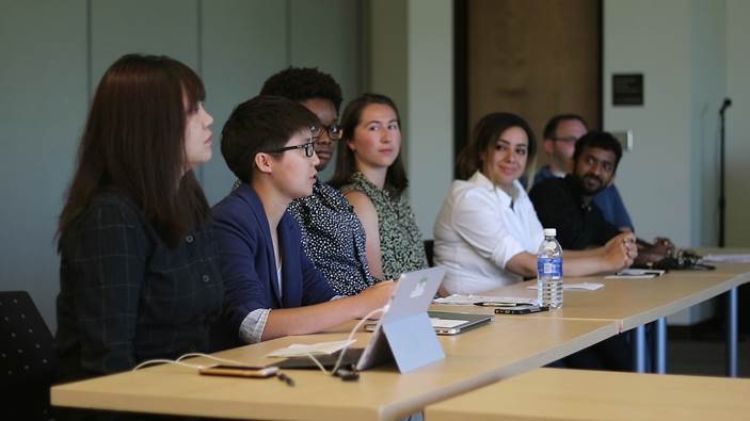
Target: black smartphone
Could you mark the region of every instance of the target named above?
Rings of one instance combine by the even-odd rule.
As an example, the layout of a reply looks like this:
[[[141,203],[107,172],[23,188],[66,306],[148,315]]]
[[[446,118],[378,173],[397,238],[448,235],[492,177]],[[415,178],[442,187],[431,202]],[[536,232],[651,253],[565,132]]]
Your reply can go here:
[[[274,376],[279,373],[279,368],[275,366],[264,367],[231,365],[216,365],[200,369],[200,374],[206,375],[225,376],[240,377],[263,378]]]
[[[495,308],[494,313],[497,314],[526,314],[538,312],[546,311],[550,308],[546,306],[530,305],[522,305],[518,306],[506,307],[501,307]]]

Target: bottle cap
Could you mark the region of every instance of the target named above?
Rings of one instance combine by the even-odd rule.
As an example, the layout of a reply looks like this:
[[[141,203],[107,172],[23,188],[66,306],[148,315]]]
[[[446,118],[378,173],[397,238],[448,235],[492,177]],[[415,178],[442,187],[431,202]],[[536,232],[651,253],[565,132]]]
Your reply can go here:
[[[554,228],[544,228],[543,233],[545,237],[547,236],[551,236],[556,237],[556,229]]]

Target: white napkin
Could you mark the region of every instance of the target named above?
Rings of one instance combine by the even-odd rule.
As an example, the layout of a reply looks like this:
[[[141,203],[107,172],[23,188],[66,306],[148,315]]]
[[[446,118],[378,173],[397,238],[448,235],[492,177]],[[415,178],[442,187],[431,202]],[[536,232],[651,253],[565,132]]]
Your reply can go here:
[[[310,344],[293,344],[285,348],[278,349],[266,355],[269,357],[280,357],[284,358],[300,356],[306,356],[310,354],[315,355],[329,355],[334,353],[355,342],[356,342],[356,338],[351,340],[333,341]]]

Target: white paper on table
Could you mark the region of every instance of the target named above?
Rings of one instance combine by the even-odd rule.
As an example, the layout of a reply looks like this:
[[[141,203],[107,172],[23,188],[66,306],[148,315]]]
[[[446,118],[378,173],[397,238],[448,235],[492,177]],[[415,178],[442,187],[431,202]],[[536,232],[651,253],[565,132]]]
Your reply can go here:
[[[437,304],[462,305],[473,305],[478,302],[491,303],[502,303],[523,304],[527,304],[531,298],[527,297],[499,296],[464,294],[453,294],[447,297],[438,298],[432,301]]]
[[[750,263],[750,254],[710,254],[703,257],[701,262],[712,263]]]
[[[280,357],[284,358],[300,356],[315,355],[329,355],[334,353],[355,342],[356,342],[356,338],[351,340],[331,341],[312,344],[293,344],[285,348],[281,348],[273,351],[266,356],[270,357]]]
[[[604,287],[604,284],[600,283],[590,282],[586,282],[582,283],[563,283],[563,291],[594,291]],[[527,288],[529,289],[536,290],[539,288],[535,285],[532,285]]]

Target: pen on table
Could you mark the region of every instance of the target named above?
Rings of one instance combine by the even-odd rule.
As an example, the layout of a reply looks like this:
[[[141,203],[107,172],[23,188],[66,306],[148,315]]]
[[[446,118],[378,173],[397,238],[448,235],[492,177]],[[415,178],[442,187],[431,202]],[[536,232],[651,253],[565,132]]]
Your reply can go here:
[[[291,378],[282,372],[278,372],[276,376],[279,380],[285,382],[288,386],[293,387],[295,384],[292,378]]]
[[[509,307],[524,306],[533,305],[530,303],[523,303],[503,302],[475,302],[474,305],[482,307]]]

